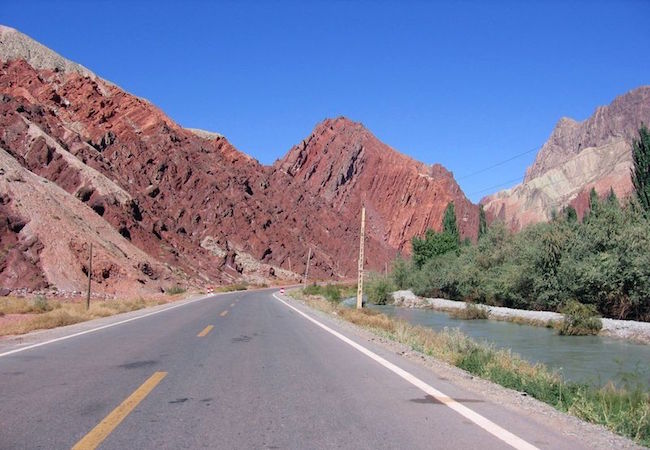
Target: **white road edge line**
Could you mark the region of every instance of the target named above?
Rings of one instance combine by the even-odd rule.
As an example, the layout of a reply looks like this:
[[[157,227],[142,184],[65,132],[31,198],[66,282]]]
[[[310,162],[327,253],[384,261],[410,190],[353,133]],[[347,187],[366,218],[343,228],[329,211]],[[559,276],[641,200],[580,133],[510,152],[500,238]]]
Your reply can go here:
[[[6,356],[28,350],[46,345],[80,336],[123,324],[147,317],[158,314],[213,297],[216,295],[209,295],[201,298],[191,300],[184,303],[173,305],[169,307],[131,318],[90,329],[64,336],[33,344],[2,353],[0,353],[0,357]]]
[[[405,370],[388,361],[375,353],[316,320],[280,298],[273,292],[273,297],[305,318],[377,362],[424,392],[471,421],[491,434],[514,448],[522,450],[538,450],[538,448],[529,443],[491,421],[426,383]]]

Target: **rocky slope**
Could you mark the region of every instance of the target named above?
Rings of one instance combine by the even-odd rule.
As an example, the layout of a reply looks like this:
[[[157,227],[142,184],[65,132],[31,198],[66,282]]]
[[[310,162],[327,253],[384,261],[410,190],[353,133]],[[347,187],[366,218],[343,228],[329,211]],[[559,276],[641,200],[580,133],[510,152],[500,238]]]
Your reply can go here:
[[[358,227],[358,212],[364,203],[367,211],[368,235],[390,248],[409,253],[411,237],[424,233],[429,227],[440,231],[444,212],[448,202],[454,202],[460,231],[463,237],[475,238],[478,227],[478,209],[466,198],[450,172],[439,165],[428,166],[399,153],[381,142],[359,123],[343,118],[326,120],[318,125],[310,135],[273,166],[283,172],[305,187],[307,191],[325,200],[328,206],[348,222],[350,227]]]
[[[592,116],[580,123],[566,117],[561,119],[538,154],[534,163],[527,171],[524,182],[512,188],[483,198],[480,202],[484,207],[489,218],[502,220],[515,231],[529,224],[550,219],[553,210],[559,211],[568,205],[575,206],[580,217],[588,207],[588,193],[592,187],[602,196],[606,195],[612,187],[620,199],[628,196],[633,190],[630,178],[630,169],[632,165],[631,140],[638,137],[638,129],[641,123],[650,123],[650,86],[643,86],[616,98],[610,105],[598,107]]]
[[[0,240],[3,250],[0,266],[0,287],[37,289],[49,286],[65,291],[84,289],[87,247],[93,241],[98,258],[91,275],[101,290],[107,293],[156,290],[175,284],[206,286],[244,279],[254,282],[297,279],[304,270],[309,247],[314,251],[309,272],[317,277],[347,277],[355,274],[360,201],[365,201],[369,212],[367,262],[377,269],[400,249],[406,250],[409,238],[429,226],[439,229],[442,210],[451,199],[457,202],[463,233],[471,235],[476,223],[476,209],[467,201],[449,173],[440,167],[426,167],[389,149],[358,124],[343,120],[327,121],[317,127],[314,134],[273,167],[266,167],[236,149],[220,134],[180,127],[149,102],[127,93],[84,68],[65,59],[13,29],[0,26],[0,145],[3,163],[24,182],[3,179],[0,208]],[[24,204],[20,197],[31,191],[40,193]]]

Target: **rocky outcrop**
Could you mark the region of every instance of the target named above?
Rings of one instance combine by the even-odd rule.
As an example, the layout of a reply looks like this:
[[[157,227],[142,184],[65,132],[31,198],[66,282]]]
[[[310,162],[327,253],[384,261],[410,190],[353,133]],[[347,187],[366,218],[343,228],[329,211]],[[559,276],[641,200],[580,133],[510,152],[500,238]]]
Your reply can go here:
[[[529,224],[551,219],[553,211],[559,211],[568,205],[574,206],[581,218],[588,206],[588,194],[592,187],[603,197],[613,188],[619,198],[624,198],[633,192],[630,176],[632,164],[631,146],[632,140],[638,137],[638,129],[642,123],[650,123],[650,86],[644,86],[618,97],[608,106],[599,107],[591,117],[581,123],[564,117],[560,120],[551,135],[538,154],[534,163],[527,171],[523,183],[483,198],[480,203],[484,206],[489,219],[503,221],[512,229],[517,230]]]
[[[91,276],[98,291],[119,295],[133,295],[162,288],[169,283],[187,282],[167,267],[130,243],[91,209],[57,185],[27,170],[7,152],[0,147],[0,196],[3,200],[0,209],[0,238],[7,252],[0,265],[0,281],[3,287],[14,288],[41,289],[50,286],[65,292],[78,291],[87,284],[89,244],[93,243],[94,259]]]
[[[286,156],[275,164],[276,171],[282,171],[305,187],[307,191],[321,198],[348,223],[348,227],[358,227],[360,209],[363,203],[367,208],[368,235],[390,248],[410,254],[410,240],[415,235],[422,235],[429,227],[440,231],[445,208],[449,202],[454,202],[460,231],[463,237],[475,238],[478,227],[478,208],[467,199],[449,171],[438,165],[429,166],[411,159],[381,142],[359,123],[344,118],[326,120],[317,125],[309,137],[291,149]]]

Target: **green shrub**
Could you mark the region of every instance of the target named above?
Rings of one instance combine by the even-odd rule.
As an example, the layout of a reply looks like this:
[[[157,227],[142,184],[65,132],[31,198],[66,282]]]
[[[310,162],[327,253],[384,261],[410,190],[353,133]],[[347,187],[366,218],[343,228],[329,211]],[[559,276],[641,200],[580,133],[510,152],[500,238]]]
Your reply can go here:
[[[53,308],[48,302],[47,298],[42,295],[38,295],[34,298],[33,303],[33,312],[40,313],[51,311]]]
[[[341,301],[342,297],[342,290],[340,286],[332,284],[321,286],[315,283],[303,289],[303,293],[307,295],[321,296],[331,302],[337,303]]]
[[[340,288],[337,285],[329,284],[324,287],[322,291],[325,298],[331,302],[336,302],[336,303],[340,302],[342,297]]]
[[[186,288],[183,287],[178,285],[176,285],[166,289],[165,292],[166,294],[171,296],[172,295],[182,294],[182,293],[186,292]]]
[[[448,232],[438,233],[431,229],[427,229],[424,238],[414,236],[412,240],[413,261],[417,268],[421,268],[426,262],[439,256],[459,249],[459,245],[458,236]]]
[[[376,275],[372,275],[369,279],[366,285],[366,292],[368,300],[370,303],[378,305],[384,305],[392,301],[391,294],[395,289],[395,288],[390,279],[387,277]]]
[[[404,289],[408,288],[408,280],[409,274],[412,269],[409,264],[409,262],[401,257],[399,254],[396,259],[392,262],[391,274],[390,274],[392,282],[396,289]]]
[[[464,308],[455,309],[450,311],[449,315],[453,318],[466,320],[485,319],[489,319],[489,312],[487,308],[478,306],[467,302]]]
[[[574,300],[571,300],[565,304],[561,310],[564,317],[558,324],[558,333],[564,335],[593,335],[598,334],[602,327],[602,322],[594,305],[586,305]]]
[[[623,208],[617,201],[601,201],[592,194],[590,202],[593,209],[582,223],[562,213],[554,222],[534,224],[517,233],[512,233],[502,224],[496,223],[487,228],[477,244],[459,247],[453,238],[429,230],[424,239],[413,238],[413,257],[410,264],[399,260],[394,263],[391,278],[397,288],[411,288],[417,296],[436,297],[524,309],[559,311],[562,306],[561,299],[574,298],[583,303],[594,305],[602,316],[621,319],[650,321],[650,217],[645,217],[640,206],[633,200]]]

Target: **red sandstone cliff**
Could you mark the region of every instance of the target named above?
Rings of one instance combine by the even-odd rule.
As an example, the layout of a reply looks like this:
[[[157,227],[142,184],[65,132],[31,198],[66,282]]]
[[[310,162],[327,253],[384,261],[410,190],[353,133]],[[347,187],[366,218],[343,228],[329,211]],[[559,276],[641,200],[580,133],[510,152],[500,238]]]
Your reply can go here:
[[[428,166],[399,153],[379,140],[360,124],[344,118],[326,120],[315,127],[310,136],[296,146],[273,167],[288,174],[313,194],[324,199],[330,207],[352,226],[357,226],[357,216],[363,202],[366,206],[369,235],[391,248],[410,253],[410,241],[413,236],[422,234],[429,228],[441,230],[443,212],[449,202],[454,202],[462,237],[476,238],[478,226],[478,209],[465,196],[449,171],[438,165]]]

